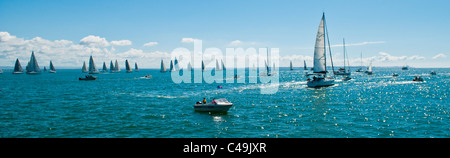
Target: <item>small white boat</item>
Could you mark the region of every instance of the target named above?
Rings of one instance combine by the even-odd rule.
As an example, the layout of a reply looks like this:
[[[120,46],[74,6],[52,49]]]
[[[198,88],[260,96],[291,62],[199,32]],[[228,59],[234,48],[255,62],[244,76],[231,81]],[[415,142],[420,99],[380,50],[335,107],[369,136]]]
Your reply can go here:
[[[201,102],[197,102],[194,106],[195,111],[208,112],[226,112],[232,107],[233,103],[228,102],[226,99],[222,98],[223,99],[214,99],[212,102],[204,104]]]
[[[344,76],[342,79],[342,81],[348,81],[352,79],[352,78],[348,76]]]
[[[152,78],[152,75],[147,75],[145,76],[143,77],[145,78]]]

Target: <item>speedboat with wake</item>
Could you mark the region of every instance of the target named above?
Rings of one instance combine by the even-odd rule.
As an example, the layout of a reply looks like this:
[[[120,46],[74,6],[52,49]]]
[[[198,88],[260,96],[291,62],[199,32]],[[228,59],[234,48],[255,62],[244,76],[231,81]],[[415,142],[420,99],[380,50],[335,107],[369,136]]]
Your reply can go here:
[[[86,75],[85,78],[79,78],[79,80],[96,80],[97,78],[97,77],[90,75]]]
[[[420,82],[424,82],[423,78],[422,78],[419,76],[415,76],[415,78],[411,81]]]
[[[233,103],[227,101],[226,99],[222,98],[220,99],[213,99],[213,101],[209,103],[207,103],[197,102],[194,106],[195,111],[208,112],[226,112],[232,107]]]

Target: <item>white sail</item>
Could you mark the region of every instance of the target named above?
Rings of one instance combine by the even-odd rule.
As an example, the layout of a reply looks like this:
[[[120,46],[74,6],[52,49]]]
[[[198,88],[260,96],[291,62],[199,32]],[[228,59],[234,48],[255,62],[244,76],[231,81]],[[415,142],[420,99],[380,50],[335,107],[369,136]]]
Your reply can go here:
[[[114,68],[115,72],[120,72],[120,70],[119,65],[117,59],[115,62],[115,67]]]
[[[372,62],[371,60],[368,68],[368,72],[372,72]]]
[[[139,72],[139,68],[138,67],[137,62],[135,62],[135,72]]]
[[[89,65],[89,74],[98,74],[99,72],[95,65],[92,55],[90,56]]]
[[[132,72],[132,70],[129,64],[128,60],[126,60],[125,62],[126,70],[127,74],[128,73]]]
[[[192,71],[192,67],[190,63],[188,63],[187,71],[188,69],[188,71]]]
[[[221,71],[223,69],[220,69],[220,67],[217,59],[216,61],[216,71]]]
[[[166,68],[164,64],[163,60],[161,60],[161,67],[160,72],[167,72]]]
[[[319,26],[317,34],[316,39],[314,54],[314,63],[313,72],[316,73],[326,73],[326,56],[325,51],[326,53],[325,42],[325,38],[324,19],[324,15],[323,15]]]
[[[85,62],[83,61],[82,71],[83,73],[87,73],[88,72]]]
[[[23,70],[20,63],[18,57],[16,60],[14,69],[13,74],[16,74],[23,73]]]
[[[113,63],[111,59],[110,64],[110,72],[112,73],[116,71],[114,70],[115,68]]]
[[[51,60],[50,62],[50,68],[49,72],[52,73],[56,73],[56,70]]]
[[[33,51],[32,50],[32,55],[31,55],[29,63],[28,61],[27,69],[27,73],[31,74],[40,73],[41,73],[41,71],[38,64]]]

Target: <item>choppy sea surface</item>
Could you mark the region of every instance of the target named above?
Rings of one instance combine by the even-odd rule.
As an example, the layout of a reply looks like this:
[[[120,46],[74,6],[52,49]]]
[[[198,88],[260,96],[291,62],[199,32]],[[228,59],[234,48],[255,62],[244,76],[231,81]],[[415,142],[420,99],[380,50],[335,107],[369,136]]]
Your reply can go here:
[[[286,68],[281,68],[278,73],[280,83],[185,83],[177,84],[172,81],[170,73],[161,73],[155,69],[142,69],[138,72],[129,73],[128,72],[97,74],[99,78],[94,81],[79,81],[78,78],[85,75],[79,70],[61,69],[55,74],[44,72],[38,75],[19,74],[14,76],[9,70],[0,75],[0,138],[43,138],[52,137],[89,138],[93,137],[110,138],[122,137],[143,138],[213,138],[217,137],[222,138],[309,138],[314,137],[349,138],[400,138],[411,137],[428,138],[432,137],[443,138],[450,138],[450,68],[411,68],[407,71],[403,71],[399,68],[374,68],[374,74],[370,76],[360,73],[352,72],[351,81],[340,81],[338,76],[335,86],[317,89],[307,88],[303,70],[295,70],[291,71]],[[235,105],[226,113],[195,112],[193,106],[196,101],[201,101],[204,96],[209,102],[213,98],[225,98]],[[261,89],[272,87],[278,87],[276,94],[261,94]],[[420,75],[426,81],[421,83],[411,81],[415,75]],[[428,75],[431,70],[437,71],[437,75]],[[400,77],[392,77],[392,73],[398,73]],[[143,78],[149,74],[153,75],[151,79]],[[218,89],[217,85],[222,85],[223,89]],[[231,76],[225,80],[234,80]]]

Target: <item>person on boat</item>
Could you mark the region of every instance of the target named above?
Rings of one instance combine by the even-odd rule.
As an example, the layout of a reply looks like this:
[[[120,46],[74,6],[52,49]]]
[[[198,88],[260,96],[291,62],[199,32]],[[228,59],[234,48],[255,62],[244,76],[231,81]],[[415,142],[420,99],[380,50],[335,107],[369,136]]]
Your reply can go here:
[[[310,79],[309,77],[307,80],[308,82],[312,80]]]
[[[216,103],[215,98],[212,99],[214,100],[210,103],[215,104]]]
[[[205,98],[203,98],[203,104],[207,104],[205,103],[207,102]]]

